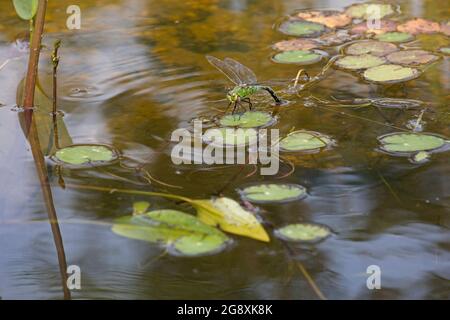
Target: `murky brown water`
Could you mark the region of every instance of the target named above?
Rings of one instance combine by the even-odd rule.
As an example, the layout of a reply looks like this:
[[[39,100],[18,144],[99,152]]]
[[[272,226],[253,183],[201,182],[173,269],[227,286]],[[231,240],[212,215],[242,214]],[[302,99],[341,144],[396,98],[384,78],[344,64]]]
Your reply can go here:
[[[78,1],[82,10],[82,30],[74,32],[65,29],[66,9],[73,1],[49,2],[44,43],[50,47],[56,37],[63,40],[59,72],[60,104],[67,133],[62,133],[64,141],[112,144],[126,155],[139,160],[154,177],[183,188],[179,190],[158,185],[144,186],[122,181],[117,176],[139,182],[136,174],[117,165],[94,170],[63,170],[65,183],[151,190],[162,190],[197,198],[207,198],[217,193],[242,168],[235,165],[221,170],[200,165],[179,167],[171,163],[168,141],[173,130],[188,126],[193,117],[213,117],[227,105],[223,99],[228,82],[206,62],[205,55],[230,56],[251,67],[261,79],[292,79],[299,69],[295,66],[274,64],[270,59],[273,42],[286,38],[272,28],[283,16],[299,8],[341,8],[356,1],[209,0],[187,1],[172,0]],[[358,110],[306,107],[303,99],[285,96],[292,103],[280,110],[277,127],[283,135],[293,127],[316,131],[332,136],[339,142],[331,151],[296,157],[296,172],[283,180],[257,175],[244,179],[242,174],[228,185],[223,194],[238,199],[235,188],[256,181],[298,183],[308,188],[308,197],[301,201],[280,205],[264,205],[264,218],[277,226],[300,220],[328,224],[337,234],[314,246],[296,246],[294,259],[302,262],[327,298],[335,299],[420,298],[450,298],[450,237],[449,232],[450,194],[448,153],[433,154],[431,162],[415,166],[406,159],[376,153],[377,136],[396,131],[386,123],[402,128],[419,114],[420,110],[405,111],[368,108]],[[82,290],[72,292],[74,298],[167,299],[175,298],[294,299],[317,298],[302,275],[293,268],[283,246],[275,238],[268,244],[236,236],[236,245],[222,254],[198,258],[158,257],[162,251],[158,246],[120,237],[112,233],[107,225],[98,224],[129,213],[132,202],[144,197],[60,188],[53,165],[49,161],[48,168],[68,262],[80,266],[82,271]],[[0,3],[0,63],[9,57],[18,56],[0,71],[0,102],[7,106],[0,108],[0,209],[0,297],[5,298],[62,298],[60,278],[53,240],[28,144],[18,121],[18,112],[10,110],[16,102],[16,89],[24,73],[26,57],[17,53],[11,44],[28,26],[16,18],[9,1]],[[450,137],[448,101],[450,60],[446,58],[433,65],[417,80],[382,91],[345,72],[335,70],[311,92],[315,95],[327,99],[333,96],[343,99],[378,97],[410,98],[434,103],[424,115],[425,131]],[[442,21],[450,18],[450,5],[444,1],[399,1],[405,14]],[[370,291],[366,286],[366,267],[374,264],[381,267],[383,289]],[[41,86],[50,94],[50,68],[47,48],[41,58]],[[449,37],[422,38],[424,48],[431,50],[450,43]],[[150,198],[153,208],[177,208],[175,203],[159,198]],[[317,73],[324,64],[306,68],[311,75]],[[73,220],[87,220],[93,223],[77,223]]]

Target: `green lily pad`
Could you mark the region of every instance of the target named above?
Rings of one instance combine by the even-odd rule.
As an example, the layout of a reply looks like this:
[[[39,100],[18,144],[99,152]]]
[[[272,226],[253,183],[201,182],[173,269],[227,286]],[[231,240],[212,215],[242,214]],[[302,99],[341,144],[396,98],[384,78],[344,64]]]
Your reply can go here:
[[[375,56],[368,54],[363,54],[365,55],[346,56],[339,59],[334,63],[341,68],[351,70],[356,70],[365,69],[383,64],[387,61],[384,58]]]
[[[303,50],[293,50],[289,51],[286,51],[276,54],[273,58],[274,61],[280,63],[294,64],[307,65],[316,63],[320,61],[323,57],[322,55],[311,51]]]
[[[266,126],[273,122],[274,118],[268,113],[264,112],[254,112],[250,111],[242,114],[237,114],[227,115],[223,117],[219,120],[220,125],[230,127],[253,128],[257,127]]]
[[[434,55],[427,51],[423,50],[406,50],[394,52],[386,56],[387,60],[394,64],[409,65],[408,66],[420,65],[430,63],[437,60],[438,56]]]
[[[422,163],[428,161],[430,157],[430,153],[426,151],[422,151],[418,152],[412,156],[411,161],[414,163]]]
[[[391,134],[385,135],[379,138],[378,139],[381,145],[380,148],[385,151],[392,153],[408,153],[424,151],[429,151],[437,149],[445,145],[446,141],[441,137],[429,134],[419,133],[393,133]]]
[[[347,47],[346,53],[350,55],[355,55],[370,54],[376,56],[384,56],[388,54],[398,50],[398,47],[392,43],[372,40],[368,40],[366,41],[362,41],[356,42]]]
[[[315,37],[319,35],[325,31],[326,27],[322,24],[307,21],[299,20],[291,20],[285,22],[280,25],[279,30],[283,33],[289,35],[303,37]]]
[[[375,37],[377,40],[387,42],[400,43],[409,42],[413,40],[414,40],[414,36],[408,33],[402,32],[389,32],[381,34],[380,34]]]
[[[150,203],[145,201],[141,201],[137,202],[134,202],[133,205],[133,215],[137,215],[146,213],[149,207],[150,207]]]
[[[38,4],[38,0],[13,0],[13,4],[17,14],[21,18],[25,20],[31,20],[35,15],[37,11]]]
[[[232,128],[227,128],[216,128],[208,129],[204,134],[204,141],[209,144],[216,147],[222,147],[222,148],[238,146],[254,145],[257,141],[258,137],[256,129],[250,128],[240,128],[236,129]]]
[[[366,20],[370,18],[382,19],[383,18],[394,14],[395,12],[393,8],[390,4],[354,4],[346,9],[345,13],[353,18],[363,19]]]
[[[103,145],[79,145],[74,145],[63,148],[56,151],[52,158],[55,161],[62,165],[83,166],[95,166],[108,164],[118,159],[118,153],[111,148],[107,146]]]
[[[112,231],[117,234],[128,238],[146,241],[152,243],[161,243],[169,247],[169,253],[190,256],[216,253],[224,248],[228,244],[230,239],[219,230],[200,221],[197,217],[175,210],[158,210],[148,212],[144,214],[122,217],[115,220]]]
[[[419,70],[413,68],[392,64],[386,64],[367,69],[363,74],[363,77],[368,81],[385,84],[402,82],[411,80],[417,78],[421,74]]]
[[[281,151],[314,151],[323,148],[332,143],[332,140],[328,137],[314,132],[304,131],[296,131],[289,134],[279,142]]]
[[[250,202],[261,203],[284,202],[299,200],[307,196],[306,189],[302,186],[294,184],[262,184],[258,185],[247,187],[239,191],[242,197]]]
[[[300,223],[296,224],[291,224],[276,230],[275,234],[280,238],[287,241],[300,242],[317,242],[323,240],[331,234],[331,230],[327,227],[322,225],[309,223]]]
[[[439,49],[440,52],[447,55],[450,55],[450,47],[443,47]]]

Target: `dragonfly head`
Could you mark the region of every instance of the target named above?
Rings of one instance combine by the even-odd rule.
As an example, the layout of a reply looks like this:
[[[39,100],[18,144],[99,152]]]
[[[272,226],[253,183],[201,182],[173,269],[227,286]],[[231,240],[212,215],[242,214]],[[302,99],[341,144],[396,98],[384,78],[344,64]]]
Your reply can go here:
[[[230,103],[234,103],[238,101],[239,97],[239,95],[235,92],[233,91],[235,90],[232,90],[227,93],[227,98]]]

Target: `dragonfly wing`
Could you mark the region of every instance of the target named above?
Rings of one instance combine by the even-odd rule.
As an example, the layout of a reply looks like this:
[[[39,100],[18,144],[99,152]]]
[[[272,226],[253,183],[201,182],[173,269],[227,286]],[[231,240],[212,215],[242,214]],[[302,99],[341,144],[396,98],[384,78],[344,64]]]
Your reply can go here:
[[[235,60],[230,58],[225,58],[224,61],[227,65],[231,66],[231,67],[238,76],[241,81],[241,84],[256,84],[257,82],[257,78],[253,71],[247,67]]]
[[[212,56],[207,55],[206,58],[211,65],[212,65],[225,75],[230,80],[235,84],[238,85],[242,84],[241,80],[234,70],[230,65],[219,59]]]

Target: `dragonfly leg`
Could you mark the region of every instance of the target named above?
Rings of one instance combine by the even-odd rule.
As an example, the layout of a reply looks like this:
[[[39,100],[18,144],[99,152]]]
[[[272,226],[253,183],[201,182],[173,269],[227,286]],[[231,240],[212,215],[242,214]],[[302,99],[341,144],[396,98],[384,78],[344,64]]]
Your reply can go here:
[[[234,105],[233,106],[232,114],[234,114],[237,108],[238,102],[239,101],[235,101]]]
[[[232,102],[229,102],[228,106],[226,107],[228,108],[226,108],[224,113],[226,114],[226,113],[232,104]]]
[[[252,110],[252,105],[251,101],[249,97],[246,98],[242,100],[242,102],[246,102],[248,105],[250,110]]]

